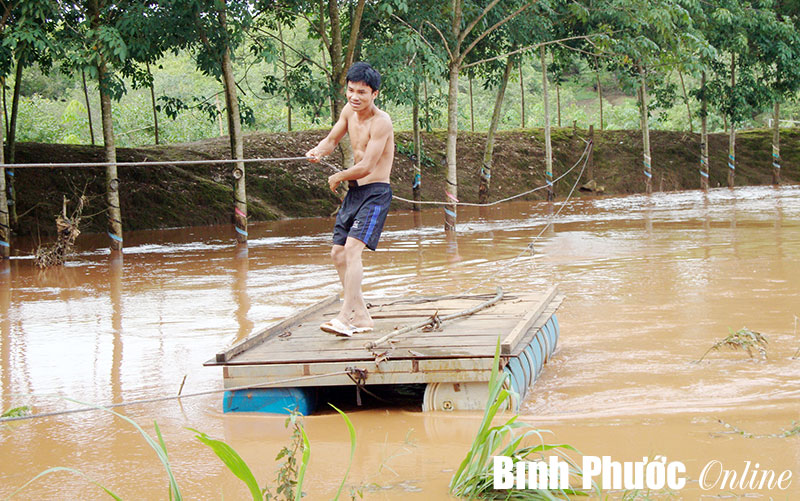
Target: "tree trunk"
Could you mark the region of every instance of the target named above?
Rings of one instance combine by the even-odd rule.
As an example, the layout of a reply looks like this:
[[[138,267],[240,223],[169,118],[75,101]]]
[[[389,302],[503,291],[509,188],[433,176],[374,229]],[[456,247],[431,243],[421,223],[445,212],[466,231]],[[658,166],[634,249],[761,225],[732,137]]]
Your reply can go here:
[[[0,257],[7,259],[10,255],[11,234],[7,199],[6,192],[5,163],[3,142],[4,144],[5,127],[0,125]]]
[[[292,132],[292,113],[291,98],[288,83],[288,74],[286,52],[282,34],[282,23],[278,22],[279,39],[281,44],[282,66],[285,91],[285,95],[287,110],[287,131]]]
[[[232,159],[243,160],[243,141],[237,92],[229,49],[225,49],[222,59],[222,72],[226,103]],[[234,216],[237,242],[246,243],[248,238],[246,185],[245,166],[243,162],[237,162],[232,173],[235,180],[234,197],[235,201]],[[225,25],[223,12],[221,23]]]
[[[83,69],[81,70],[82,78],[83,90],[85,99],[89,129],[91,141],[91,145],[95,147],[95,137],[93,127],[93,121],[91,111],[90,103],[86,81],[85,75],[85,71]]]
[[[545,143],[545,154],[546,168],[547,196],[548,201],[552,201],[554,198],[553,173],[552,168],[552,150],[550,124],[548,83],[546,63],[545,48],[541,45],[540,52],[542,75],[542,83],[544,107],[544,121]]]
[[[493,113],[488,131],[482,166],[480,172],[479,203],[484,204],[488,203],[491,181],[491,175],[494,143],[495,135],[501,115],[504,96],[513,66],[512,58],[508,56],[503,76],[498,89]]]
[[[597,68],[596,75],[596,80],[599,103],[600,121],[599,119],[600,131],[604,130],[604,125],[603,102],[603,97],[600,76],[600,68],[597,62],[597,58],[595,58],[595,63]]]
[[[153,114],[154,126],[154,134],[155,144],[158,145],[159,143],[159,136],[158,121],[154,88],[154,83],[152,79],[152,74],[150,71],[148,62],[146,66],[147,71],[151,78],[150,85],[149,85],[151,97],[151,102]]]
[[[773,115],[773,152],[772,154],[773,158],[772,162],[773,168],[773,184],[778,185],[781,183],[781,173],[780,150],[780,134],[779,130],[780,108],[780,104],[777,100],[774,102]]]
[[[587,170],[587,177],[590,181],[594,179],[594,157],[595,139],[594,126],[592,123],[589,128],[589,140],[592,146],[590,148],[586,166]]]
[[[561,129],[562,124],[561,119],[561,110],[560,89],[560,85],[556,85],[555,88],[556,88],[557,104],[557,127]]]
[[[112,115],[111,100],[106,87],[108,76],[105,62],[101,61],[98,68],[98,79],[100,98],[105,157],[106,162],[112,164],[106,167],[106,181],[109,228],[108,233],[111,239],[110,247],[112,251],[121,251],[123,247],[123,235],[119,191],[119,183],[116,162],[116,150]]]
[[[9,129],[8,116],[8,112],[6,96],[6,81],[5,77],[0,77],[0,85],[2,85],[3,112],[4,114],[4,125],[5,129],[4,130],[6,136]]]
[[[446,158],[448,167],[445,190],[445,194],[449,200],[450,205],[445,207],[445,231],[455,231],[457,218],[458,187],[457,178],[457,163],[456,152],[458,127],[457,122],[458,90],[459,66],[457,62],[451,60],[449,74],[448,109],[448,122],[446,152]]]
[[[22,55],[18,59],[15,74],[15,80],[12,98],[12,104],[7,141],[8,155],[6,159],[9,164],[16,163],[15,157],[16,141],[16,125],[19,109],[19,102],[23,69]]]
[[[701,188],[706,191],[709,189],[709,150],[708,139],[707,118],[708,112],[707,108],[706,87],[706,73],[703,71],[701,79],[702,96],[701,105],[701,156],[700,160]]]
[[[469,77],[469,87],[470,109],[471,132],[475,132],[474,121],[474,109],[473,92],[472,79],[473,78]]]
[[[678,71],[682,88],[683,96],[687,111],[688,122],[689,124],[690,132],[693,133],[693,124],[692,115],[690,107],[690,104],[686,90],[684,79],[682,72]]]
[[[522,60],[520,60],[519,71],[520,84],[521,96],[521,126],[524,130],[526,124],[525,113],[525,100],[524,83],[522,69],[522,64],[523,66]]]
[[[426,130],[427,132],[431,132],[432,128],[430,117],[429,108],[428,94],[427,77],[423,81],[423,91],[425,104],[424,111],[425,112]]]
[[[644,68],[640,64],[639,69],[640,79],[641,81],[640,94],[641,125],[643,137],[643,162],[645,178],[645,190],[647,194],[652,193],[652,176],[651,155],[649,133],[649,122],[648,117],[649,113],[647,89]]]
[[[18,59],[15,75],[15,81],[12,99],[12,105],[8,135],[7,141],[8,155],[5,161],[9,164],[16,163],[15,153],[16,149],[16,125],[19,109],[19,103],[23,66],[21,55]],[[13,227],[17,227],[18,219],[16,204],[15,177],[15,172],[13,168],[7,169],[8,179],[7,189],[8,197],[8,207],[11,225]]]
[[[419,117],[419,84],[415,82],[414,89],[414,100],[412,108],[413,132],[414,156],[414,174],[412,184],[413,200],[417,201],[421,201],[421,143]],[[421,208],[419,204],[412,204],[413,211],[420,211]]]
[[[735,151],[735,137],[736,133],[735,120],[734,116],[731,116],[729,139],[728,184],[729,188],[733,188],[735,184],[735,170],[736,166]],[[735,55],[731,55],[731,93],[735,87]]]
[[[340,114],[346,103],[343,93],[346,77],[347,68],[344,67],[343,54],[343,46],[338,4],[336,0],[328,0],[328,12],[331,28],[331,43],[329,53],[331,60],[331,71],[334,94],[332,101],[332,110],[331,122],[333,126],[338,120]],[[352,148],[347,135],[338,143],[343,156],[343,168],[346,169],[352,166],[354,161]]]

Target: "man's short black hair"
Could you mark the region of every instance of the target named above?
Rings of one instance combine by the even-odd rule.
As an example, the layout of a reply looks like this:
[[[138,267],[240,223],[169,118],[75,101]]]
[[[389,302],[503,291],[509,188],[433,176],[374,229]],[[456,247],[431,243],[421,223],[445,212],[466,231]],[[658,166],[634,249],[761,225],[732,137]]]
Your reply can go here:
[[[346,76],[346,82],[361,82],[369,86],[373,92],[379,90],[381,82],[381,77],[380,73],[365,62],[355,62],[349,69]]]

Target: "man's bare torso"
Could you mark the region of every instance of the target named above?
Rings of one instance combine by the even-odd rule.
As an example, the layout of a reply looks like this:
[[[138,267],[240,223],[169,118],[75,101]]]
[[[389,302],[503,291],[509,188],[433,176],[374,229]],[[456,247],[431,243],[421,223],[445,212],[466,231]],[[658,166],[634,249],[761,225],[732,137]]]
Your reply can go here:
[[[350,110],[346,110],[347,129],[354,155],[354,163],[360,162],[363,158],[371,136],[371,131],[375,126],[377,121],[386,121],[391,129],[391,119],[387,113],[375,107],[371,116],[364,120],[360,120],[358,114]],[[365,177],[358,179],[358,184],[363,185],[378,182],[389,183],[394,153],[394,139],[392,133],[385,144],[383,151],[380,155],[373,170]]]

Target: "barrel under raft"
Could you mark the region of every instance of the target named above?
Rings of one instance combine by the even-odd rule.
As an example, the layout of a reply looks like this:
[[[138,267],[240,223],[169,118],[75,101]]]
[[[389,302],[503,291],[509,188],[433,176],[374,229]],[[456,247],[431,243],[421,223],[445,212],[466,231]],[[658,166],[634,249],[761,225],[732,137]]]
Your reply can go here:
[[[512,397],[505,408],[517,411],[528,392],[540,375],[545,363],[549,360],[556,348],[559,336],[559,324],[554,313],[544,325],[540,328],[518,356],[509,358],[503,370],[507,377],[506,388],[513,391]],[[483,410],[488,398],[488,382],[440,383],[429,383],[426,388],[423,400],[423,411]]]

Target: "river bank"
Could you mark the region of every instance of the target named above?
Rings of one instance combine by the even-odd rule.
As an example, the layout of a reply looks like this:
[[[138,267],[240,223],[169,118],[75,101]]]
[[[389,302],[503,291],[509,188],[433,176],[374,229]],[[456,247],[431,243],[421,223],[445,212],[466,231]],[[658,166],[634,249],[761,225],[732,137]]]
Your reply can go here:
[[[229,164],[191,167],[122,167],[119,171],[123,227],[127,230],[154,229],[229,223],[232,216],[232,178]],[[341,157],[335,153],[324,165],[301,161],[247,165],[247,190],[250,221],[260,221],[309,216],[327,216],[335,211],[339,201],[328,189],[326,179],[333,169],[341,166]],[[81,192],[90,197],[81,226],[84,233],[105,231],[104,196],[105,177],[103,168],[78,169],[20,169],[16,170],[17,212],[20,216],[16,231],[17,235],[46,235],[55,233],[54,217],[61,209],[63,195],[74,200]],[[499,132],[496,141],[490,200],[505,198],[544,183],[544,145],[542,128]],[[594,178],[605,194],[641,193],[645,188],[641,171],[642,143],[640,131],[595,131]],[[700,135],[685,132],[651,131],[654,191],[673,191],[699,188],[698,160]],[[737,133],[736,185],[762,185],[771,183],[771,130],[753,130]],[[227,136],[192,143],[117,149],[118,161],[142,161],[209,160],[229,157],[229,142]],[[300,157],[326,134],[325,130],[284,133],[250,133],[245,136],[244,150],[246,158]],[[446,132],[423,133],[422,200],[443,200],[446,171],[445,152]],[[458,137],[459,198],[466,202],[477,202],[480,169],[486,133],[462,133]],[[22,143],[17,146],[18,163],[61,162],[103,162],[103,146]],[[588,130],[563,128],[553,130],[554,171],[556,178],[575,164],[584,149]],[[399,132],[392,181],[395,194],[410,199],[413,174],[411,132]],[[800,130],[782,129],[783,183],[800,182]],[[727,184],[727,134],[711,134],[710,139],[710,184],[714,187]],[[577,168],[556,185],[557,194],[564,197],[577,179]],[[543,197],[542,191],[527,196],[531,201]],[[409,204],[396,201],[392,208],[409,208]]]

